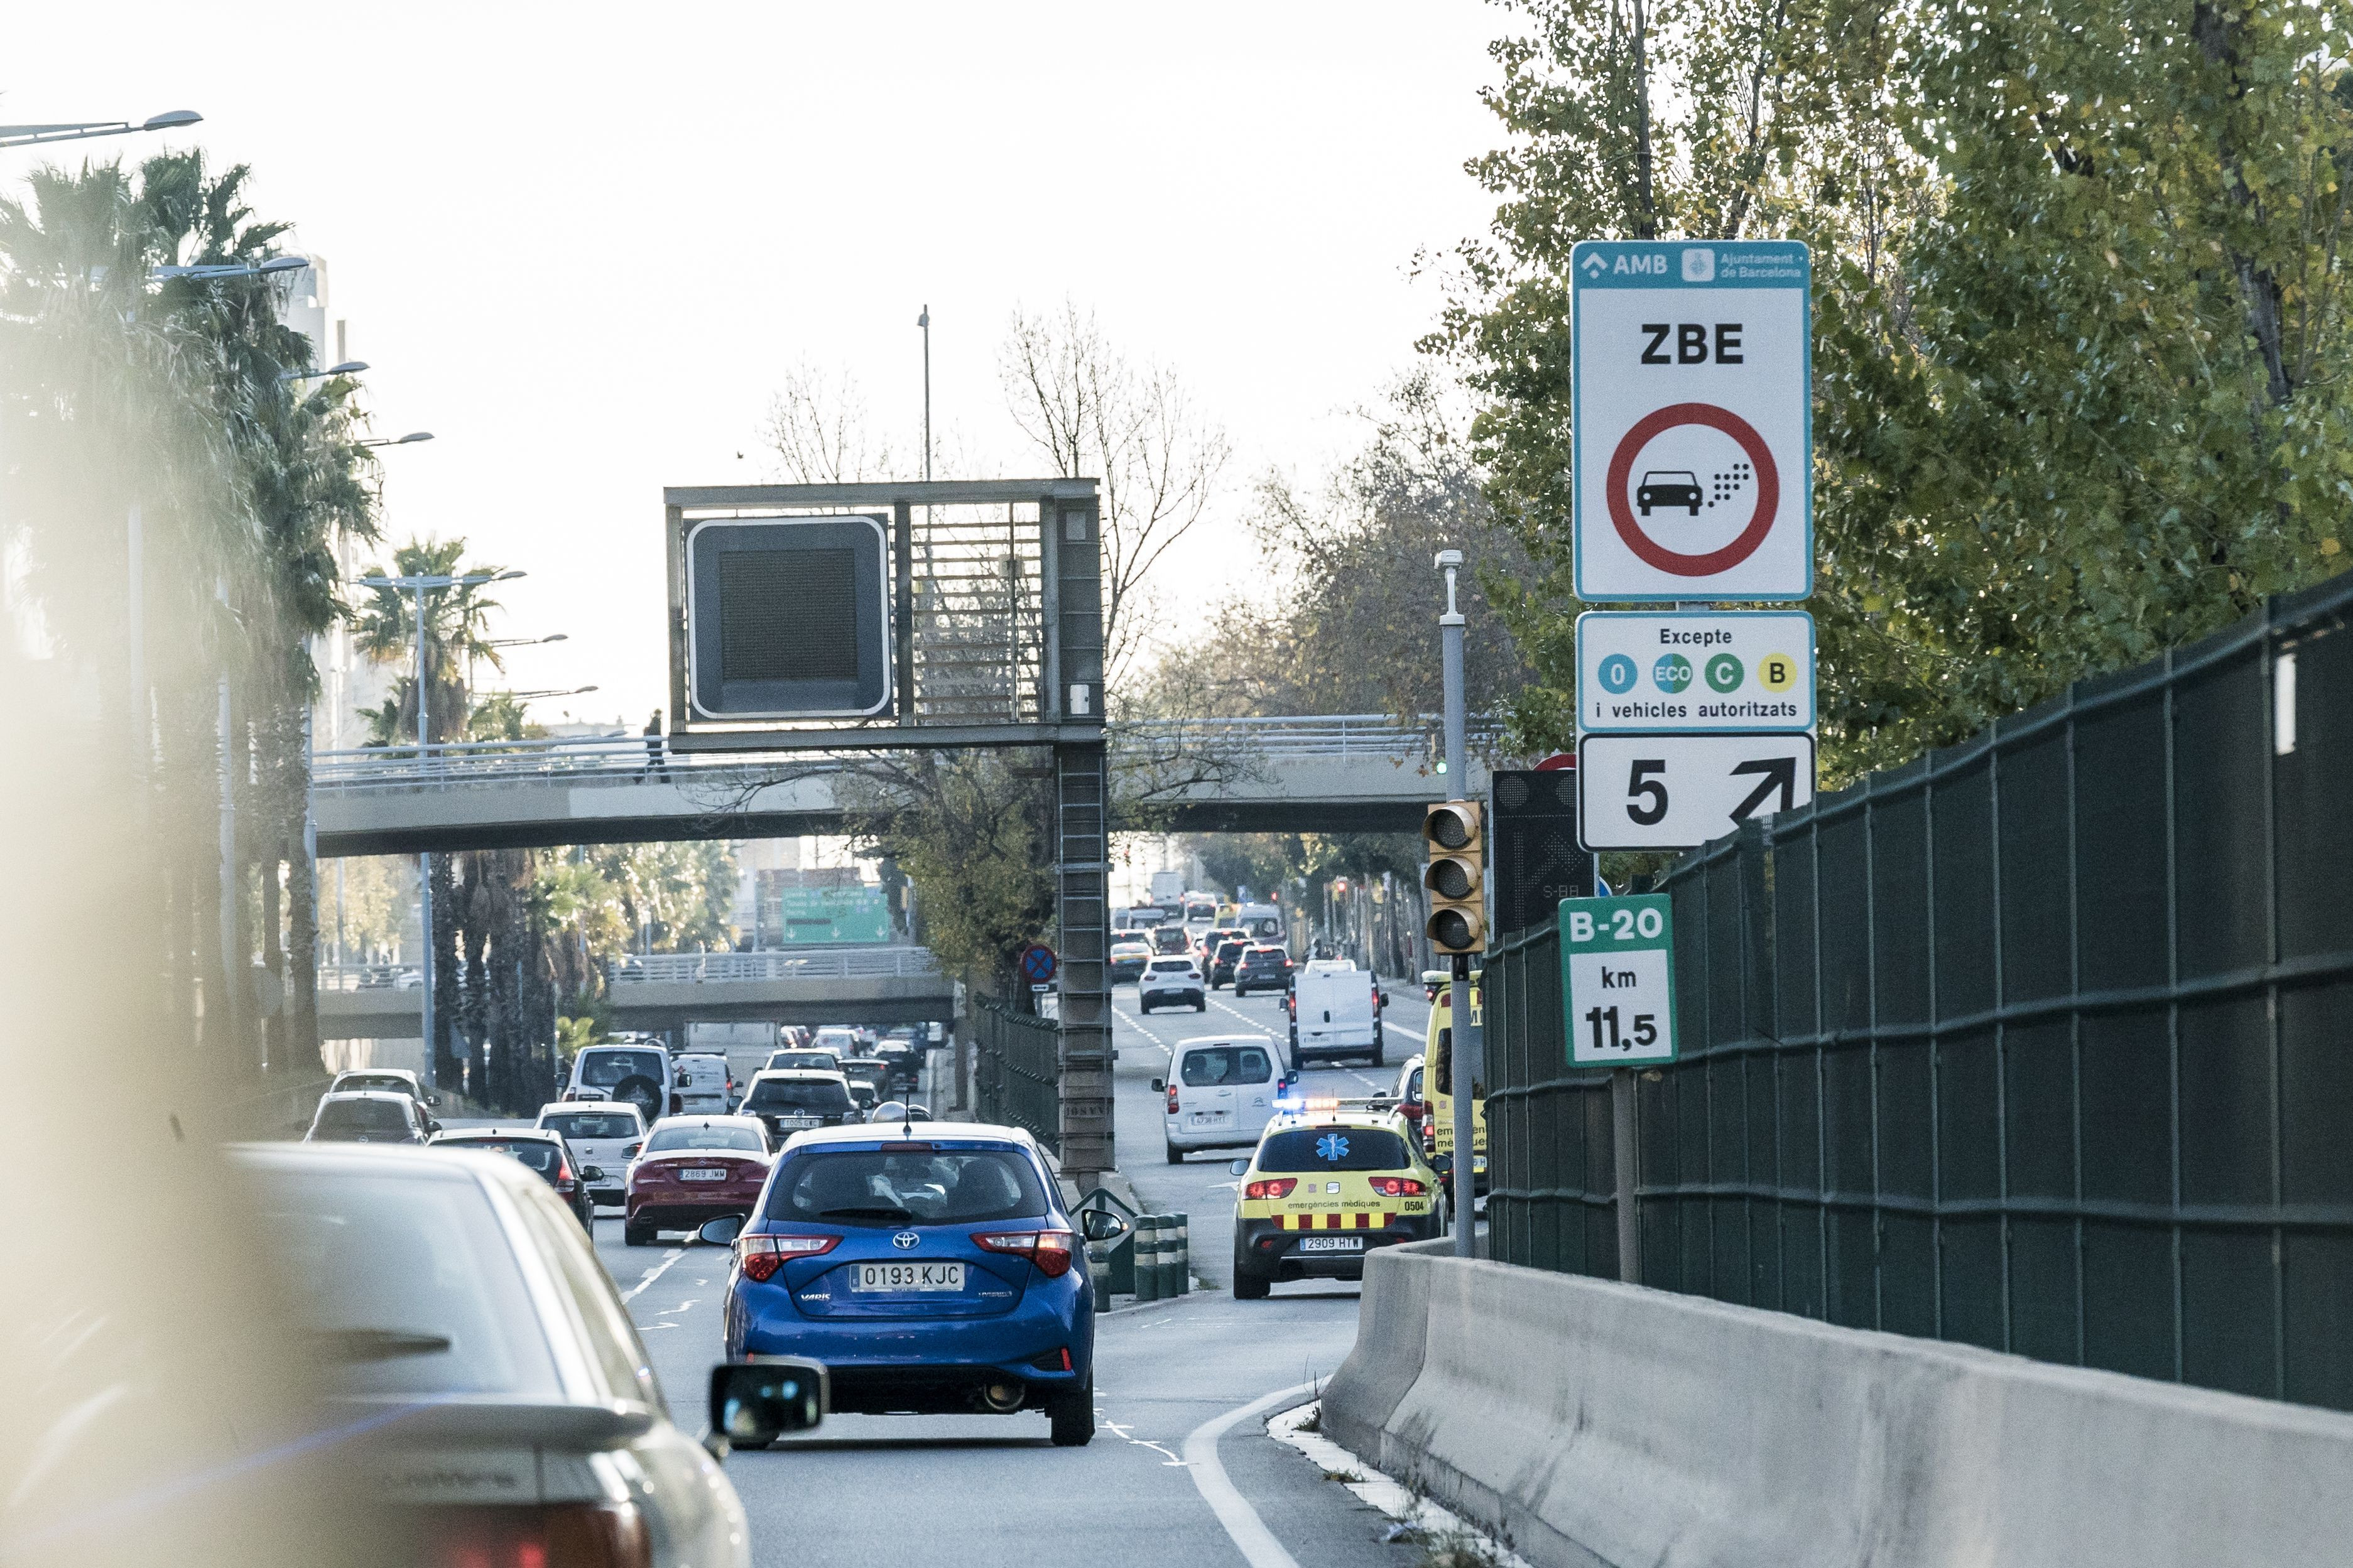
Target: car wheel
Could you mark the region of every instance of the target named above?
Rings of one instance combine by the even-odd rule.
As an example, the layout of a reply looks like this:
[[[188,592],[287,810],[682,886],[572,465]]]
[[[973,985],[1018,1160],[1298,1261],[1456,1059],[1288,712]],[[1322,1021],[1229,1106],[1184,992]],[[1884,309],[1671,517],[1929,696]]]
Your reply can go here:
[[[775,1439],[742,1440],[730,1438],[727,1447],[732,1450],[764,1450],[772,1447]]]
[[[626,1246],[636,1247],[651,1245],[655,1238],[655,1232],[650,1226],[642,1226],[637,1222],[625,1219],[624,1240]]]
[[[1046,1405],[1052,1445],[1058,1447],[1081,1447],[1089,1443],[1095,1428],[1092,1376],[1091,1373],[1087,1383],[1077,1390],[1050,1396]]]
[[[1165,1142],[1166,1160],[1168,1164],[1178,1164],[1184,1162],[1184,1152],[1180,1150],[1171,1143]]]
[[[1369,1064],[1376,1068],[1385,1066],[1385,1043],[1377,1040],[1369,1058]]]
[[[1232,1295],[1237,1300],[1247,1300],[1266,1299],[1271,1292],[1271,1281],[1247,1269],[1238,1256],[1233,1272]]]
[[[1195,1010],[1199,1013],[1206,1013],[1206,1000],[1198,1001],[1195,1004]]]

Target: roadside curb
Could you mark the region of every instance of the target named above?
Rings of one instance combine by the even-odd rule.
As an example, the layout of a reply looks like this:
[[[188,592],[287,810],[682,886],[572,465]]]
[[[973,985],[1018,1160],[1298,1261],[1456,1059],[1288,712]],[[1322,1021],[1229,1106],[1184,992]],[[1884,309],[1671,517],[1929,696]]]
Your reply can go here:
[[[1460,1516],[1412,1491],[1319,1432],[1304,1430],[1307,1424],[1319,1419],[1323,1405],[1319,1397],[1270,1415],[1265,1425],[1268,1436],[1298,1450],[1332,1479],[1337,1479],[1362,1501],[1399,1522],[1405,1529],[1430,1537],[1461,1540],[1472,1543],[1500,1568],[1533,1568],[1532,1564]]]
[[[1097,1319],[1125,1316],[1144,1311],[1164,1309],[1174,1309],[1187,1302],[1214,1299],[1223,1293],[1213,1288],[1205,1287],[1197,1279],[1184,1296],[1157,1299],[1147,1301],[1134,1302],[1124,1307],[1097,1309],[1095,1315]]]

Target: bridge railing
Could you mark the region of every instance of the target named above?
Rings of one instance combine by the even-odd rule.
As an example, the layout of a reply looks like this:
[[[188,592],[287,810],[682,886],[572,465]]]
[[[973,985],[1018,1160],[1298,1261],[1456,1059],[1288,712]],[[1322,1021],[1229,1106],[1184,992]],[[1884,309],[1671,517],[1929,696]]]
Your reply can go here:
[[[671,751],[660,736],[607,734],[320,751],[311,756],[312,786],[322,792],[534,782],[725,782],[751,771],[772,771],[787,758],[803,768],[820,772],[838,764],[805,754],[683,753]],[[1433,758],[1440,742],[1435,719],[1409,724],[1383,713],[1272,717],[1157,719],[1114,724],[1109,731],[1112,747],[1146,752],[1176,752],[1190,749],[1261,758],[1379,759],[1400,763]],[[1472,737],[1474,750],[1490,750],[1498,731],[1491,725],[1477,725]]]
[[[423,977],[419,965],[387,963],[375,963],[320,964],[317,973],[317,989],[322,992],[354,992],[367,990],[410,990],[422,988]]]
[[[804,950],[639,954],[607,961],[607,983],[615,987],[657,984],[716,984],[830,979],[923,978],[939,973],[937,961],[929,950],[919,946],[878,946]]]

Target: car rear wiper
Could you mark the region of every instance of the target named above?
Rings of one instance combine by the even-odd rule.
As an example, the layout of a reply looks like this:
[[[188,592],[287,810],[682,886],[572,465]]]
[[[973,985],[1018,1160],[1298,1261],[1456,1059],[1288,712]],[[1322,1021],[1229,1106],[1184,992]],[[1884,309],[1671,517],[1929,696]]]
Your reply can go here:
[[[818,1218],[832,1218],[870,1217],[903,1223],[913,1221],[915,1217],[913,1212],[901,1205],[869,1205],[831,1208],[820,1212]]]
[[[350,1328],[318,1331],[313,1337],[331,1359],[349,1363],[366,1363],[446,1352],[452,1348],[452,1342],[446,1336],[419,1331],[370,1328]]]

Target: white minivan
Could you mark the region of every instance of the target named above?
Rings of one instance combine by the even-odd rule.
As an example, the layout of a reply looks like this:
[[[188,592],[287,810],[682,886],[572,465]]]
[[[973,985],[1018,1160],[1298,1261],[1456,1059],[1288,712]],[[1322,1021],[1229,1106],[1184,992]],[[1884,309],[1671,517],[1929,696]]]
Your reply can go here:
[[[674,1056],[676,1100],[680,1113],[723,1115],[732,1112],[733,1080],[725,1055],[713,1052],[688,1052]]]
[[[1253,1035],[1187,1039],[1172,1048],[1168,1079],[1154,1079],[1153,1089],[1166,1093],[1165,1142],[1167,1163],[1177,1163],[1191,1150],[1254,1146],[1275,1111],[1276,1099],[1291,1080],[1279,1068],[1276,1043],[1271,1037]]]
[[[1292,1047],[1291,1063],[1294,1069],[1312,1058],[1361,1057],[1376,1067],[1384,1065],[1381,1009],[1387,998],[1379,992],[1377,976],[1345,960],[1311,961],[1296,976],[1290,1000]]]

